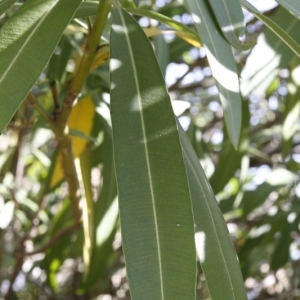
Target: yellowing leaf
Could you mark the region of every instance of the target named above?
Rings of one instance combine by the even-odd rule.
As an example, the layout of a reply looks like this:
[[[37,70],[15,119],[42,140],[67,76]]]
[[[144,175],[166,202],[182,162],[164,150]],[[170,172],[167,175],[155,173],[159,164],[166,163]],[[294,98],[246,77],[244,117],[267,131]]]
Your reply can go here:
[[[162,34],[166,34],[170,33],[175,34],[182,39],[189,43],[195,47],[201,47],[201,44],[199,40],[192,37],[188,34],[184,33],[186,32],[171,30],[162,30],[158,29],[155,27],[151,27],[149,28],[143,28],[144,31],[148,37],[149,37]]]
[[[103,64],[105,61],[109,59],[110,53],[110,49],[109,45],[105,44],[100,46],[99,47],[97,51],[97,55],[92,65],[91,70],[92,70]]]
[[[82,135],[89,136],[92,128],[95,108],[91,97],[85,97],[83,100],[79,101],[73,109],[69,119],[68,125],[70,130],[74,130],[80,132]],[[88,141],[82,137],[71,135],[72,145],[74,155],[74,159],[80,156],[84,149]],[[51,182],[50,186],[53,187],[64,177],[62,168],[58,158],[56,163]]]

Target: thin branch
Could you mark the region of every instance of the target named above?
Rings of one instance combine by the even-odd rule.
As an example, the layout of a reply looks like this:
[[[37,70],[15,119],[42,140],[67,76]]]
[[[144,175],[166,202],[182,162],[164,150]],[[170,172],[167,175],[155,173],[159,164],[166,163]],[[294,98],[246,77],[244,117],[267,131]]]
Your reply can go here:
[[[57,119],[57,116],[60,112],[60,108],[58,95],[56,81],[52,81],[50,84],[50,88],[52,93],[52,96],[54,103],[53,117],[54,121]]]
[[[58,117],[57,122],[60,127],[65,127],[75,102],[82,88],[90,70],[93,62],[96,56],[102,33],[103,33],[107,17],[111,8],[111,4],[109,0],[100,0],[98,9],[94,23],[92,28],[88,36],[88,38],[84,53],[81,60],[76,72],[71,82],[63,105],[62,110]]]
[[[68,227],[67,227],[59,232],[55,235],[53,237],[51,240],[39,248],[33,251],[24,253],[27,256],[29,256],[44,252],[47,249],[51,247],[57,243],[60,239],[67,235],[76,231],[80,228],[80,224],[79,223],[75,223]]]
[[[29,93],[27,97],[28,102],[42,115],[49,124],[55,134],[56,138],[58,142],[58,148],[61,160],[61,164],[64,171],[64,174],[69,186],[69,194],[72,205],[74,215],[77,222],[80,222],[81,215],[81,211],[79,207],[80,197],[80,193],[78,180],[74,162],[74,156],[72,148],[72,143],[67,126],[63,128],[59,126],[54,122],[49,114],[37,100],[33,94]]]
[[[46,111],[42,105],[37,101],[35,96],[30,92],[27,96],[26,100],[42,115],[52,128],[53,124],[53,121],[50,114]]]

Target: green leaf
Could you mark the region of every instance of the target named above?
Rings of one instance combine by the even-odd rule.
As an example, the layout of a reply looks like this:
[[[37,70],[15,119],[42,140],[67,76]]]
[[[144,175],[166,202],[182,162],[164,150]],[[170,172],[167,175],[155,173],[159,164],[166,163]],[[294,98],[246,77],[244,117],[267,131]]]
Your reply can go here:
[[[99,3],[98,1],[83,1],[80,5],[74,16],[74,18],[84,18],[97,15],[96,14],[98,9]]]
[[[84,238],[83,250],[84,272],[84,277],[86,278],[90,270],[92,261],[91,257],[94,244],[93,233],[94,235],[94,219],[93,221],[94,213],[94,206],[92,189],[91,178],[91,171],[90,150],[88,145],[84,150],[80,156],[80,161],[75,160],[76,169],[81,191],[82,199],[82,218]]]
[[[189,191],[177,128],[168,93],[151,45],[143,31],[132,17],[118,6],[113,17],[111,36],[111,99],[114,151],[117,180],[119,195],[120,215],[123,246],[132,299],[195,299],[196,261],[194,238],[194,226]]]
[[[0,16],[11,6],[18,0],[1,0],[0,3]]]
[[[66,36],[62,36],[58,46],[57,53],[55,51],[52,56],[49,62],[48,69],[48,77],[50,81],[50,82],[57,79],[60,83],[64,77],[66,73],[66,67],[72,51],[72,46]]]
[[[81,0],[62,0],[58,1],[52,0],[27,0],[20,8],[0,29],[0,54],[1,58],[0,63],[0,110],[1,114],[0,123],[0,133],[10,120],[17,109],[28,93],[47,63],[64,30],[81,2]]]
[[[222,214],[207,179],[196,155],[183,129],[179,126],[180,139],[183,151],[183,155],[189,182],[190,192],[192,200],[194,220],[196,227],[195,234],[196,246],[202,269],[205,275],[211,297],[214,300],[238,300],[247,299],[241,272],[233,245],[230,239],[227,227]]]
[[[207,58],[218,87],[221,101],[224,112],[225,121],[230,140],[236,149],[238,145],[241,126],[241,100],[239,88],[239,81],[236,66],[231,48],[218,31],[212,15],[205,0],[188,0],[187,2],[192,13],[196,28],[205,47]]]
[[[246,96],[251,93],[258,94],[263,94],[278,74],[282,68],[286,68],[291,61],[295,56],[289,47],[285,44],[283,40],[279,39],[270,29],[266,28],[264,33],[260,34],[256,45],[251,52],[246,62],[246,64],[241,74],[242,81],[241,82],[241,90],[243,95]],[[270,19],[279,26],[298,43],[300,43],[300,37],[299,33],[300,21],[283,8],[279,8],[276,12]]]
[[[244,217],[248,217],[248,214],[265,202],[265,201],[272,191],[278,190],[278,188],[285,186],[292,183],[295,180],[296,176],[295,174],[285,169],[281,168],[277,168],[272,171],[268,176],[267,181],[257,187],[254,191],[246,191],[240,204],[240,208],[242,208]]]
[[[162,72],[165,78],[165,76],[167,67],[169,63],[169,50],[168,45],[163,36],[159,35],[160,36],[155,36],[153,37],[153,41],[155,49],[156,56]]]
[[[291,13],[295,15],[299,20],[300,18],[300,3],[299,1],[291,0],[276,0],[276,2],[277,2],[285,8]]]
[[[201,41],[198,36],[196,32],[193,31],[183,24],[159,13],[153,11],[142,9],[130,8],[126,8],[126,11],[133,14],[141,16],[144,16],[158,21],[167,25],[175,30],[185,34],[187,36],[192,40],[199,44],[199,46],[201,45]]]
[[[101,149],[101,155],[103,156],[102,185],[99,196],[94,206],[94,245],[91,258],[92,263],[90,267],[90,271],[81,286],[82,291],[88,291],[97,281],[106,279],[106,267],[108,260],[108,258],[112,251],[112,242],[113,242],[116,230],[116,224],[118,215],[117,194],[117,187],[115,175],[113,156],[112,134],[111,129],[107,121],[102,118],[104,132],[104,140]]]
[[[286,99],[285,104],[285,108],[283,116],[282,129],[282,153],[284,158],[290,155],[293,144],[293,138],[296,133],[299,129],[299,126],[297,122],[299,118],[300,113],[299,88],[294,84],[290,81],[287,87],[289,92]],[[295,69],[291,72],[294,73]],[[295,75],[297,74],[295,71]]]
[[[222,148],[219,155],[219,160],[217,165],[215,171],[210,179],[210,183],[215,194],[217,194],[221,192],[225,186],[234,175],[237,170],[241,164],[241,160],[243,156],[243,152],[234,149],[228,138],[226,133],[225,139],[222,145]]]
[[[181,56],[184,52],[188,51],[193,48],[192,46],[176,36],[175,39],[170,42],[168,46],[169,46],[169,52],[170,58],[169,56],[170,61],[176,61],[180,55]]]
[[[245,34],[245,27],[244,16],[242,10],[241,4],[239,0],[208,0],[211,6],[215,15],[217,21],[222,31],[224,36],[229,43],[235,48],[239,50],[246,50],[252,47],[255,43],[244,44],[238,39]]]
[[[238,169],[241,165],[241,161],[243,156],[247,150],[249,146],[249,135],[250,137],[249,128],[250,115],[249,110],[249,105],[248,101],[242,101],[242,111],[243,115],[242,122],[242,129],[240,138],[240,142],[237,150],[234,149],[228,138],[227,132],[224,133],[224,140],[222,144],[222,148],[219,154],[219,159],[215,171],[210,179],[210,183],[215,194],[217,194],[222,191],[225,186],[234,175]]]
[[[251,4],[247,1],[245,0],[241,0],[241,1],[243,5],[247,10],[253,14],[260,20],[274,33],[295,53],[299,58],[300,56],[300,45],[283,29],[269,18],[265,16],[265,15],[261,13]]]
[[[292,224],[288,223],[290,222],[285,222],[281,229],[280,236],[277,242],[274,252],[273,252],[270,265],[272,270],[276,271],[287,263],[290,257],[289,252],[290,247],[291,243],[295,240],[292,237],[292,232],[297,229],[299,222],[299,217],[294,220],[297,222],[292,222]]]
[[[70,234],[59,239],[57,243],[48,248],[45,252],[45,256],[42,262],[41,267],[46,271],[47,277],[47,281],[51,288],[56,291],[58,288],[58,284],[57,280],[56,275],[66,256],[66,249],[71,245]],[[65,199],[62,204],[62,207],[52,220],[51,225],[44,240],[44,243],[49,242],[53,236],[58,233],[63,229],[67,227],[74,222],[73,219],[71,207],[69,199]]]

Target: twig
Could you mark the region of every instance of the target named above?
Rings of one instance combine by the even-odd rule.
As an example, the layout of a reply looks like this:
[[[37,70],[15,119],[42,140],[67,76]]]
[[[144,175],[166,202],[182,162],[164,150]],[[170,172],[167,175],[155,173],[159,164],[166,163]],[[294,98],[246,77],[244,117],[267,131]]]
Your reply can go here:
[[[55,244],[63,237],[79,229],[80,225],[79,223],[75,223],[70,226],[62,230],[55,235],[53,237],[51,240],[39,248],[33,251],[25,253],[26,256],[29,256],[37,254],[43,252],[48,248],[53,246]]]
[[[12,298],[13,294],[13,286],[16,279],[22,267],[24,259],[25,253],[25,241],[27,240],[34,225],[34,222],[31,222],[26,234],[24,235],[16,248],[15,252],[15,256],[17,260],[14,269],[12,276],[10,280],[10,283],[8,291],[5,297],[5,300],[13,299]],[[37,217],[42,208],[43,201],[44,199],[43,192],[40,194],[43,195],[39,198],[38,203],[38,209],[35,213],[32,219],[33,220]],[[45,190],[46,186],[44,189]]]
[[[13,273],[11,277],[10,283],[7,294],[6,293],[5,300],[9,300],[13,299],[13,294],[14,294],[13,290],[13,286],[16,279],[21,269],[23,264],[24,254],[24,247],[19,248],[21,249],[17,249],[20,250],[15,252],[18,253],[17,262],[14,269]]]
[[[59,100],[58,95],[56,83],[57,82],[53,81],[50,83],[50,87],[52,94],[52,96],[54,103],[53,117],[54,121],[56,120],[58,113],[59,115],[60,109]]]
[[[30,92],[27,96],[26,100],[42,115],[52,128],[53,126],[53,120],[52,120],[50,115],[49,114],[39,102],[37,101],[35,96]]]
[[[77,175],[74,163],[74,156],[72,148],[72,143],[67,126],[62,128],[56,124],[49,114],[37,100],[33,94],[29,93],[27,97],[28,102],[43,116],[48,123],[52,129],[55,135],[58,142],[58,148],[61,160],[61,164],[64,171],[65,178],[68,184],[69,188],[69,192],[70,200],[72,204],[73,213],[77,222],[80,222],[81,215],[81,211],[79,207],[80,197],[79,183],[78,182]]]
[[[198,66],[202,66],[204,65],[203,60],[201,57],[200,59],[198,59],[193,63],[190,65],[189,66],[188,70],[179,78],[176,81],[176,82],[169,87],[169,90],[175,90],[179,88],[179,85],[184,78]]]
[[[104,29],[107,17],[111,8],[111,4],[109,0],[100,0],[98,9],[94,24],[89,34],[85,50],[77,70],[72,80],[63,104],[62,110],[57,119],[57,123],[61,127],[65,127],[67,124],[73,106],[82,88],[90,70],[93,62],[97,54],[97,50],[99,45],[100,39]]]

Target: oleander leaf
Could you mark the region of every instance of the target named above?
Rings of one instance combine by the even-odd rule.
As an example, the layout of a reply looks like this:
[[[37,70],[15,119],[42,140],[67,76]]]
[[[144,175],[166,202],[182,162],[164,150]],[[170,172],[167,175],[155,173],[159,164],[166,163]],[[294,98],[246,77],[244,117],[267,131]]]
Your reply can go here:
[[[1,0],[0,3],[0,16],[11,6],[18,0]]]
[[[254,15],[266,25],[273,33],[277,35],[277,37],[281,40],[299,57],[300,57],[300,45],[283,29],[269,18],[265,16],[265,15],[261,13],[251,4],[247,1],[245,0],[241,0],[242,3],[245,8]]]
[[[65,28],[73,16],[82,0],[27,0],[12,17],[8,19],[0,29],[0,110],[1,114],[0,119],[0,133],[9,121],[32,87],[49,60]]]
[[[281,38],[280,40],[269,28],[266,28],[264,32],[258,38],[257,43],[251,52],[241,73],[241,90],[244,97],[250,94],[261,94],[265,93],[267,89],[276,77],[282,68],[286,68],[291,61],[296,56]],[[274,15],[269,18],[279,26],[291,37],[299,44],[300,42],[300,36],[298,30],[300,25],[300,21],[283,8],[278,8]]]
[[[255,43],[244,44],[238,39],[245,34],[245,27],[244,16],[242,10],[241,4],[239,0],[209,0],[210,5],[212,8],[218,24],[222,31],[224,36],[231,46],[239,50],[246,50],[252,47]]]
[[[291,13],[299,19],[300,19],[300,3],[299,1],[289,0],[276,0],[276,2],[277,2]]]
[[[236,149],[238,145],[241,126],[241,99],[239,87],[239,81],[236,66],[231,48],[229,45],[219,32],[207,3],[203,0],[188,0],[187,2],[195,23],[195,26],[200,36],[205,48],[207,57],[214,77],[218,87],[224,113],[225,121],[230,140]]]
[[[188,185],[175,118],[165,84],[151,45],[143,31],[135,20],[121,8],[117,7],[113,17],[111,35],[111,104],[114,152],[119,198],[122,239],[126,265],[132,299],[195,299],[196,261],[194,238],[194,226]]]
[[[173,19],[156,12],[148,10],[143,9],[131,8],[126,8],[126,11],[133,14],[141,16],[144,16],[158,21],[167,25],[178,32],[178,34],[181,38],[186,37],[186,40],[193,41],[194,45],[195,47],[195,44],[198,48],[201,44],[201,41],[199,37],[196,32],[193,31],[185,25]]]
[[[88,142],[88,138],[90,135],[92,128],[95,109],[92,98],[87,96],[76,104],[72,110],[68,121],[68,125],[70,132],[78,131],[77,135],[71,135],[73,154],[74,154],[74,158],[78,158],[85,148]],[[64,177],[64,173],[61,164],[57,159],[50,185],[52,187],[56,186]]]
[[[205,275],[211,299],[216,300],[230,299],[231,300],[240,300],[247,299],[246,293],[243,282],[243,279],[235,250],[229,236],[228,229],[208,181],[190,142],[180,125],[179,126],[180,139],[183,151],[183,155],[189,182],[190,192],[192,200],[195,226],[195,238],[197,250],[202,269]]]

